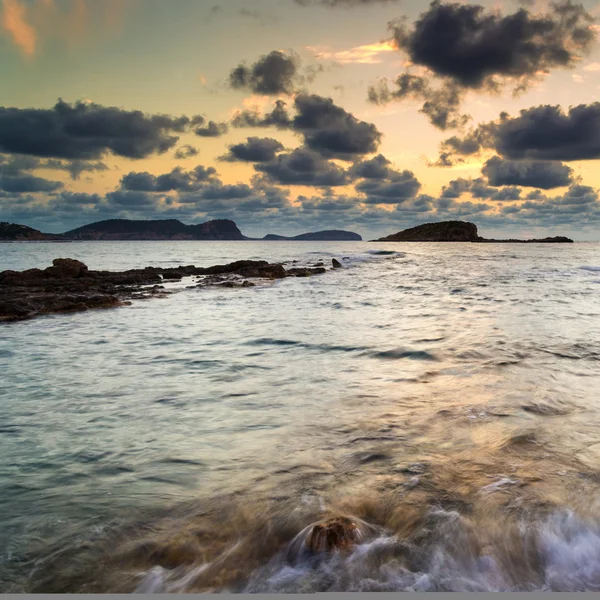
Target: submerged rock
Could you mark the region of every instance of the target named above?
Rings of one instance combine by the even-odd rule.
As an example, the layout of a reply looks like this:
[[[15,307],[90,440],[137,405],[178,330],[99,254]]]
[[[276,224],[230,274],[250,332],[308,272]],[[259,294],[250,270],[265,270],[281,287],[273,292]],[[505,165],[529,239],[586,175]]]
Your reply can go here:
[[[321,523],[316,524],[313,528],[306,541],[307,548],[314,553],[331,552],[337,550],[349,550],[354,547],[359,538],[359,530],[357,525],[352,519],[345,517],[334,517]]]

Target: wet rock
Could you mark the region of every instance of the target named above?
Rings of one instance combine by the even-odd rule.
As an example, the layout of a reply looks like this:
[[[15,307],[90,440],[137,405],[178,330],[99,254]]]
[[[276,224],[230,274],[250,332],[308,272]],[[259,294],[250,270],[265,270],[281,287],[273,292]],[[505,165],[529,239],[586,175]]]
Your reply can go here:
[[[332,552],[338,550],[350,550],[357,542],[359,538],[359,530],[357,525],[352,519],[345,517],[335,517],[314,526],[306,541],[307,548],[314,553]]]
[[[336,259],[332,259],[332,265],[334,269],[337,269],[342,268],[342,264]]]
[[[85,264],[77,260],[69,258],[59,258],[53,260],[53,266],[45,269],[45,273],[50,277],[63,279],[76,278],[82,277],[88,274],[89,269]]]
[[[162,274],[162,278],[165,280],[171,280],[180,281],[185,275],[185,273],[177,272],[166,272]]]
[[[82,262],[68,258],[54,259],[52,266],[45,269],[30,269],[19,272],[11,270],[0,272],[0,321],[16,321],[51,313],[82,311],[94,308],[108,308],[127,304],[130,300],[164,296],[168,294],[159,283],[163,281],[181,281],[184,277],[199,276],[198,287],[218,285],[225,287],[252,287],[256,285],[248,279],[262,279],[275,280],[293,276],[305,277],[326,272],[326,268],[294,268],[287,271],[281,264],[247,260],[205,268],[190,265],[171,268],[149,267],[118,272],[108,271],[92,271]]]
[[[291,268],[286,271],[286,277],[308,277],[319,274],[325,273],[326,269],[323,267],[309,267],[303,268]]]

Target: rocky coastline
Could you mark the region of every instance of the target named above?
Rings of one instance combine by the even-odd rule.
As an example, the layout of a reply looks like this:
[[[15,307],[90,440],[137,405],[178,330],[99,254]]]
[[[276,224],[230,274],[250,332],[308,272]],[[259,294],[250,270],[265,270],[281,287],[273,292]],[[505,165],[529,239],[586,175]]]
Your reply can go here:
[[[309,267],[297,267],[285,268],[283,264],[246,260],[204,268],[191,265],[167,268],[151,267],[121,271],[94,271],[82,262],[69,258],[57,258],[49,268],[19,271],[7,270],[0,273],[0,323],[19,321],[47,314],[85,311],[90,309],[109,308],[129,305],[134,300],[164,297],[173,293],[165,288],[164,283],[182,281],[186,278],[195,278],[188,287],[203,287],[216,286],[232,288],[253,287],[259,280],[264,282],[291,277],[307,277],[324,273],[328,270],[322,262]],[[332,268],[339,268],[340,263],[334,261]]]

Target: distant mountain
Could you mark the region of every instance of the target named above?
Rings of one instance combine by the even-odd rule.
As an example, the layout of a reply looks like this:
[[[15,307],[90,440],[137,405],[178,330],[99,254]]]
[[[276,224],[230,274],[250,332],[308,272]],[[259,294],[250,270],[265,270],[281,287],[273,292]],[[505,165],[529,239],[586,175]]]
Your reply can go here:
[[[45,241],[58,240],[63,237],[59,235],[41,233],[41,231],[22,225],[5,222],[0,222],[0,241]]]
[[[233,221],[224,219],[210,221],[196,225],[186,225],[178,220],[151,220],[147,221],[139,220],[113,219],[93,223],[64,233],[67,238],[75,240],[242,240],[246,239]]]
[[[340,230],[327,230],[323,231],[315,232],[301,234],[293,237],[289,237],[272,234],[266,235],[262,240],[269,241],[362,241],[362,237],[358,234],[352,232]]]
[[[466,242],[489,243],[573,243],[573,240],[563,236],[550,237],[539,239],[530,239],[526,240],[512,239],[507,239],[501,240],[481,238],[478,234],[477,227],[474,223],[459,221],[447,221],[445,222],[423,224],[373,241],[378,242]]]

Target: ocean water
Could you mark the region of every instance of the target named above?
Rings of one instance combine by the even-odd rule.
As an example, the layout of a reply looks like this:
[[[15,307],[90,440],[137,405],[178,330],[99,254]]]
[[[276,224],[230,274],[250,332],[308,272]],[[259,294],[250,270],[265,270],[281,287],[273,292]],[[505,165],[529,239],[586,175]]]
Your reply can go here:
[[[95,269],[220,264],[240,259],[263,259],[301,265],[338,258],[345,268],[307,279],[287,279],[242,289],[187,288],[192,280],[166,284],[176,292],[167,298],[139,301],[128,307],[46,317],[0,326],[0,592],[397,591],[600,590],[600,244],[544,245],[411,244],[255,242],[96,242],[63,244],[1,244],[0,270],[49,266],[53,257],[76,257]],[[319,556],[307,555],[305,541],[313,523],[337,514],[351,517],[360,528],[360,541],[351,551]]]

